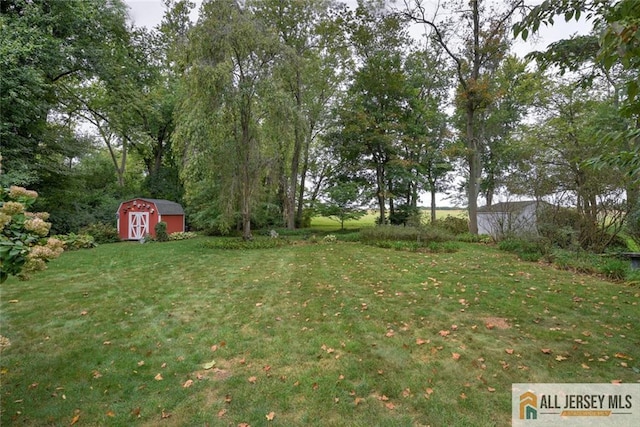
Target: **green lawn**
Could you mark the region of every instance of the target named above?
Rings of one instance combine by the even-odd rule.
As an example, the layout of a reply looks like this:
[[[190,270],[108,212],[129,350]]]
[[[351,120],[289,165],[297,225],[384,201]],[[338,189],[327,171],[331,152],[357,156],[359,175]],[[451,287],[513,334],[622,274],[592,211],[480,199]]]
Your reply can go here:
[[[1,286],[0,334],[12,343],[3,348],[0,360],[1,425],[104,425],[183,426],[187,425],[360,426],[509,426],[512,382],[640,382],[639,288],[518,261],[515,256],[488,246],[464,244],[459,252],[448,254],[413,253],[374,248],[355,243],[299,244],[268,250],[224,250],[203,248],[204,237],[192,240],[153,244],[121,243],[65,254],[27,283],[11,278]],[[214,360],[215,366],[206,370],[203,365]]]
[[[363,227],[374,226],[379,215],[377,211],[370,211],[358,220],[351,220],[345,221],[345,229],[358,229]],[[326,217],[313,217],[311,224],[312,228],[316,230],[325,231],[340,230],[340,222],[335,219]],[[456,209],[441,210],[436,210],[436,218],[440,219],[448,216],[463,217],[467,216],[466,210]],[[428,209],[423,211],[422,215],[425,222],[430,220],[430,212]]]

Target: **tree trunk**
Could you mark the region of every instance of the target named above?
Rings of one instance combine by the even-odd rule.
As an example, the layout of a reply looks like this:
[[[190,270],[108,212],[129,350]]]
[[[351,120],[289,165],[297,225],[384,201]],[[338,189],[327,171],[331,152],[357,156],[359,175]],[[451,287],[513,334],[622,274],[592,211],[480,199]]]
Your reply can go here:
[[[481,55],[480,48],[480,34],[479,9],[478,0],[472,0],[471,3],[473,15],[473,65],[471,77],[467,82],[466,89],[467,93],[466,110],[466,131],[469,168],[468,193],[468,204],[469,228],[470,234],[478,235],[477,214],[477,200],[480,171],[480,162],[478,150],[478,142],[474,131],[474,127],[476,108],[476,96],[480,95],[475,93],[478,80],[480,76]]]
[[[468,151],[467,158],[469,165],[469,176],[467,194],[468,192],[468,205],[469,227],[469,233],[478,235],[477,212],[478,178],[480,170],[479,157],[477,147],[477,141],[474,134],[473,123],[474,125],[474,109],[473,105],[468,105],[466,115],[467,115],[466,124],[467,150]]]
[[[241,153],[241,208],[242,224],[243,240],[252,240],[251,227],[251,211],[252,179],[251,166],[252,138],[250,129],[251,111],[250,100],[248,96],[244,95],[242,100],[242,104],[240,113],[241,127],[241,139],[240,144],[242,152]]]
[[[295,229],[296,205],[295,200],[298,181],[298,173],[300,161],[300,156],[302,144],[302,138],[303,132],[300,132],[298,123],[297,125],[296,123],[294,132],[295,138],[293,155],[291,161],[291,176],[289,182],[289,187],[287,193],[287,201],[286,205],[287,215],[287,229]]]
[[[381,225],[386,223],[386,203],[385,192],[384,171],[382,167],[379,162],[376,168],[377,182],[377,196],[378,200],[380,217],[379,220],[379,224]]]
[[[304,205],[305,187],[306,176],[308,171],[309,155],[309,140],[306,140],[304,151],[304,156],[302,168],[300,175],[300,180],[298,188],[298,196],[296,213],[295,220],[297,226],[301,227],[303,222]]]
[[[287,207],[288,211],[287,220],[287,229],[295,229],[296,224],[296,191],[298,183],[298,177],[301,153],[305,137],[305,133],[301,128],[301,118],[303,114],[302,107],[302,90],[300,70],[296,69],[296,85],[294,94],[296,102],[296,115],[294,125],[294,148],[291,163],[291,171],[290,186],[287,193]]]
[[[432,225],[436,220],[436,192],[435,183],[430,183],[431,204],[430,212],[431,216],[430,217]]]

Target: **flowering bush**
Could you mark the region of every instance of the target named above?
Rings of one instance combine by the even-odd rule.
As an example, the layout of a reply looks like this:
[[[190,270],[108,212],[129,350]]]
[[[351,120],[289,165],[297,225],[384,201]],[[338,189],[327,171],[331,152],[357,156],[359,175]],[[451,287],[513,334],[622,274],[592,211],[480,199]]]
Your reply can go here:
[[[59,256],[63,251],[63,241],[53,238],[46,238],[52,225],[47,222],[48,213],[33,213],[28,211],[38,197],[37,193],[17,186],[12,186],[8,189],[0,187],[0,283],[4,282],[10,275],[16,275],[22,279],[27,279],[29,273],[45,269],[47,262]]]
[[[334,243],[337,241],[337,237],[335,235],[331,234],[330,235],[326,235],[323,239],[323,242],[328,243]]]

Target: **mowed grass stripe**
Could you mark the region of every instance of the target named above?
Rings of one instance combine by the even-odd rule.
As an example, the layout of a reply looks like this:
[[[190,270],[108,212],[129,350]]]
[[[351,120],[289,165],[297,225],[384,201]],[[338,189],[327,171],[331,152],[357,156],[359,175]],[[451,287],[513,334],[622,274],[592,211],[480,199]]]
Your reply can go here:
[[[132,423],[178,425],[265,425],[268,412],[276,412],[271,425],[507,425],[510,421],[510,388],[512,382],[636,382],[640,340],[636,325],[640,296],[638,288],[552,269],[545,265],[520,262],[513,256],[482,245],[465,245],[454,254],[423,254],[380,249],[354,243],[300,244],[269,250],[215,250],[202,247],[203,239],[144,245],[129,243],[104,245],[94,250],[66,253],[30,282],[6,281],[1,297],[2,334],[12,341],[0,360],[2,387],[2,425],[68,424],[79,414],[78,425],[128,425]],[[215,369],[205,370],[201,364],[215,360]]]

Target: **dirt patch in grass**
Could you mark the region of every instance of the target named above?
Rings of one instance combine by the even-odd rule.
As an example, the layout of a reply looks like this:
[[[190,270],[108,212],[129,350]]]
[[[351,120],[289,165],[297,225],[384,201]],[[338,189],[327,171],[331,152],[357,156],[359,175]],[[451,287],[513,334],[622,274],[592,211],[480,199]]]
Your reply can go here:
[[[7,338],[1,335],[0,336],[0,352],[5,348],[10,346],[11,344],[10,340]]]
[[[214,368],[207,370],[199,370],[192,373],[193,377],[199,380],[203,380],[205,379],[219,381],[223,381],[227,379],[232,375],[230,370],[224,369]]]
[[[487,317],[483,319],[486,327],[489,329],[497,328],[498,329],[508,329],[512,326],[510,326],[505,318],[495,317]]]

